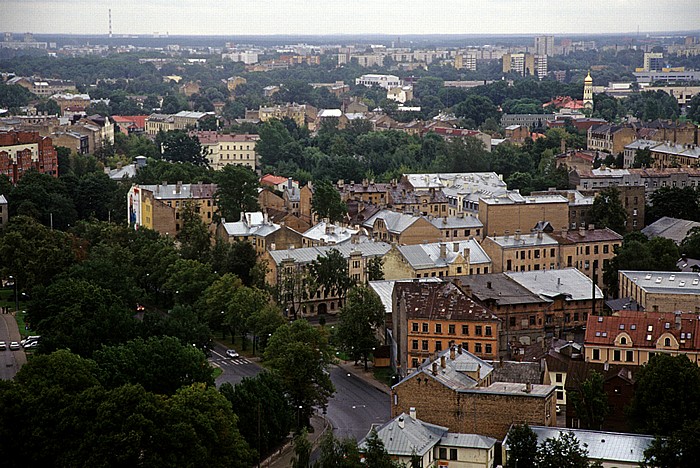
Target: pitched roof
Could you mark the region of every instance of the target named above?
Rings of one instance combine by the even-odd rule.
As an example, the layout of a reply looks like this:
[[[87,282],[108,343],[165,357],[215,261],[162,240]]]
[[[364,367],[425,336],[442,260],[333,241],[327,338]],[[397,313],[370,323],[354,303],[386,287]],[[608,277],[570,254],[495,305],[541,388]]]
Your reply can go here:
[[[388,231],[396,234],[400,234],[410,227],[413,224],[420,219],[420,217],[409,214],[395,212],[395,211],[385,209],[378,212],[369,218],[362,224],[363,226],[372,229],[377,219],[382,219]]]
[[[322,246],[296,249],[278,250],[268,252],[276,265],[280,265],[285,259],[290,259],[300,263],[309,263],[315,260],[320,256],[324,256],[332,249],[338,250],[344,258],[349,258],[352,251],[358,252],[364,257],[373,257],[385,255],[389,250],[391,246],[383,242],[362,242],[357,244],[347,243],[335,246]]]
[[[700,297],[700,274],[692,272],[666,272],[644,271],[620,271],[619,273],[626,277],[647,293],[655,293],[693,295]],[[700,298],[698,301],[700,305]]]
[[[497,441],[496,439],[489,437],[476,434],[466,434],[450,432],[443,436],[439,443],[442,446],[483,449],[487,450],[493,447]]]
[[[590,229],[586,230],[582,229],[578,230],[568,230],[564,233],[555,231],[549,234],[561,244],[571,244],[595,242],[601,242],[622,241],[623,237],[614,231],[608,228],[602,229]]]
[[[478,300],[488,303],[492,302],[499,305],[526,304],[537,304],[552,301],[549,299],[543,298],[521,285],[503,273],[493,273],[489,274],[460,276],[459,279],[462,283],[464,287],[470,287],[472,296]]]
[[[405,280],[380,280],[370,281],[369,285],[381,299],[387,314],[391,314],[393,311],[393,291],[396,283],[415,281],[412,279],[407,279]],[[432,277],[427,278],[417,278],[416,280],[423,282],[441,282],[442,278]]]
[[[447,434],[449,428],[424,422],[418,419],[414,419],[404,413],[384,424],[377,429],[377,434],[384,444],[386,450],[389,455],[400,456],[410,456],[415,452],[417,455],[422,456],[438,444],[443,436]],[[366,441],[370,433],[357,445],[360,450],[366,449]]]
[[[469,240],[457,241],[450,243],[437,243],[406,245],[397,246],[398,250],[413,269],[437,268],[446,267],[454,263],[461,255],[463,256],[466,249],[469,249],[469,258],[463,259],[474,265],[491,263],[491,259],[476,240],[471,239]],[[445,256],[441,255],[442,245],[445,250]]]
[[[451,282],[439,283],[411,281],[413,282],[397,283],[395,287],[395,293],[406,302],[406,315],[408,319],[422,318],[432,320],[479,321],[496,321],[500,320],[490,310],[477,303]]]
[[[359,230],[355,230],[344,226],[338,226],[328,222],[322,221],[303,233],[303,236],[310,239],[336,245],[350,240],[352,236],[358,234]]]
[[[580,271],[574,268],[567,268],[556,270],[545,270],[522,272],[510,272],[505,274],[525,288],[538,295],[545,298],[553,298],[562,295],[566,296],[566,300],[590,300],[592,295],[593,285],[592,280]],[[603,299],[603,294],[599,287],[595,285],[595,299]]]
[[[700,227],[700,222],[698,222],[664,216],[658,220],[642,229],[641,232],[649,238],[660,237],[673,240],[676,244],[680,244],[687,235],[690,230],[696,227]]]

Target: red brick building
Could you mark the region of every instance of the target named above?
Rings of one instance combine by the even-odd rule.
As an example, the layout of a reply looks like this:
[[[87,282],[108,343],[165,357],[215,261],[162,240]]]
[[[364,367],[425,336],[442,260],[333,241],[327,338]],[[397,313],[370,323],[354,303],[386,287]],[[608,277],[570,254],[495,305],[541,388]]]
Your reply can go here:
[[[12,183],[16,184],[24,173],[33,168],[42,173],[57,177],[58,171],[57,153],[50,137],[43,137],[37,132],[20,131],[0,132],[0,174],[6,174]]]

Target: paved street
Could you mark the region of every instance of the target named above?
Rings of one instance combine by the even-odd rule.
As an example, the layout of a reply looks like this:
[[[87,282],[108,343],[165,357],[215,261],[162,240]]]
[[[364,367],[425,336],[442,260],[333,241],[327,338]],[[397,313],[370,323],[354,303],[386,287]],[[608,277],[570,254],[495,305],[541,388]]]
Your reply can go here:
[[[21,366],[26,363],[26,356],[23,350],[11,351],[8,347],[13,340],[19,342],[21,338],[15,318],[10,314],[0,314],[0,341],[5,341],[7,348],[5,351],[0,350],[0,378],[4,380],[9,380],[13,378]]]
[[[353,437],[360,441],[370,429],[371,425],[386,422],[390,416],[390,396],[372,386],[356,375],[352,373],[348,376],[348,371],[339,367],[333,366],[330,371],[331,378],[336,388],[336,394],[329,402],[326,418],[331,422],[335,435],[340,438]]]
[[[211,364],[221,368],[223,372],[216,380],[216,384],[218,388],[224,383],[231,383],[233,386],[239,383],[246,377],[251,377],[256,375],[263,370],[257,363],[252,362],[248,359],[243,357],[231,358],[225,355],[226,348],[217,342],[212,350],[212,354],[209,360]]]

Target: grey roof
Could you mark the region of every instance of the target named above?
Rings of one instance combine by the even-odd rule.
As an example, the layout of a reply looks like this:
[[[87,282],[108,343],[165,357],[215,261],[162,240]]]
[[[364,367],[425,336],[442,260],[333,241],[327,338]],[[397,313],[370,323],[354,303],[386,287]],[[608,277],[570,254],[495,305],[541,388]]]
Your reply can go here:
[[[338,226],[328,222],[322,221],[303,233],[303,236],[310,239],[336,245],[349,241],[353,235],[357,234],[359,231],[342,226]]]
[[[663,217],[642,229],[641,232],[650,238],[659,237],[665,238],[673,240],[676,244],[680,244],[687,235],[690,230],[696,227],[700,227],[700,222],[686,220],[669,217]]]
[[[8,202],[4,195],[0,194],[0,204],[7,204]]]
[[[439,443],[442,446],[468,448],[485,449],[487,450],[493,447],[497,441],[496,439],[489,437],[476,434],[466,434],[449,432],[443,436]]]
[[[493,382],[523,383],[538,384],[542,383],[542,373],[539,362],[500,361],[494,361],[490,363],[494,367],[493,376]]]
[[[666,272],[644,271],[620,271],[619,273],[625,276],[641,288],[648,293],[659,293],[672,294],[695,295],[699,298],[698,301],[700,304],[700,273],[690,272]]]
[[[587,445],[589,459],[614,462],[623,462],[633,464],[641,463],[644,458],[644,452],[654,440],[653,436],[645,435],[574,429],[566,429],[553,427],[531,426],[538,438],[539,443],[548,438],[558,438],[562,432],[572,432],[582,446]]]
[[[407,245],[403,245],[396,247],[413,269],[419,269],[441,267],[446,267],[455,262],[459,255],[463,254],[465,249],[469,249],[469,259],[470,264],[487,264],[491,262],[490,258],[476,240],[471,239],[469,240],[458,241],[447,243],[438,243]],[[441,258],[441,245],[445,245],[445,256]]]
[[[432,224],[439,229],[454,229],[477,228],[483,228],[483,223],[475,216],[461,216],[463,217],[454,216],[452,217],[441,217],[429,219]]]
[[[687,272],[700,271],[700,259],[694,259],[685,257],[680,259],[676,264],[679,270],[683,272]]]
[[[529,234],[512,235],[502,236],[488,236],[492,241],[503,248],[518,248],[534,246],[555,246],[559,244],[557,240],[545,233],[536,233],[538,234],[533,233]]]
[[[292,187],[285,186],[284,190],[287,195],[287,196],[290,201],[300,201],[300,189],[297,187],[292,186]]]
[[[438,354],[434,360],[427,360],[413,372],[394,386],[400,385],[405,381],[422,375],[429,376],[444,385],[454,390],[474,389],[480,383],[465,373],[480,369],[479,378],[484,379],[492,372],[493,368],[488,362],[466,351],[455,354],[455,360],[449,359],[450,348]],[[432,375],[432,362],[436,362],[438,366],[438,370],[437,375]],[[440,365],[440,356],[445,356],[446,365],[444,369]]]
[[[325,246],[269,251],[269,253],[276,265],[280,264],[286,259],[292,259],[296,262],[303,263],[309,263],[315,260],[320,256],[324,256],[332,249],[338,250],[344,258],[349,258],[352,251],[357,251],[361,253],[363,257],[373,257],[385,255],[391,247],[390,244],[382,242],[364,242],[355,244],[350,243],[334,246]]]
[[[178,199],[201,198],[209,198],[213,197],[217,189],[217,184],[160,184],[158,185],[139,185],[140,189],[151,191],[155,199]]]
[[[377,429],[377,434],[384,444],[386,450],[389,455],[400,456],[411,456],[414,451],[417,455],[422,456],[438,444],[443,436],[447,434],[448,428],[424,422],[418,419],[414,419],[404,413],[384,424]],[[366,440],[370,433],[357,445],[361,451],[366,448]]]
[[[135,164],[130,164],[119,168],[108,170],[107,175],[113,180],[121,180],[125,178],[132,178],[136,176],[137,169]]]
[[[567,296],[567,300],[590,300],[592,293],[592,280],[580,271],[574,268],[568,268],[556,270],[544,270],[524,272],[513,272],[504,274],[537,295],[549,299],[563,294]],[[595,299],[603,299],[602,291],[596,285],[595,290]]]
[[[385,209],[378,212],[366,220],[362,225],[368,228],[373,228],[374,224],[377,219],[382,219],[384,222],[388,231],[394,233],[401,233],[417,221],[420,217],[408,214],[400,213]]]
[[[535,195],[523,196],[517,191],[509,191],[499,196],[493,196],[481,197],[480,201],[490,204],[536,204],[559,203],[568,203],[568,199],[560,195]]]
[[[393,311],[393,302],[392,300],[394,287],[397,282],[407,282],[414,281],[414,279],[407,279],[405,280],[382,280],[370,281],[369,285],[377,294],[380,298],[387,314],[391,314]],[[422,282],[441,282],[443,279],[436,277],[430,277],[428,278],[416,278],[415,280]]]
[[[549,301],[532,292],[507,276],[503,273],[493,273],[489,274],[461,276],[458,277],[462,284],[471,288],[473,297],[481,301],[488,303],[492,301],[499,305],[518,304],[535,304]]]

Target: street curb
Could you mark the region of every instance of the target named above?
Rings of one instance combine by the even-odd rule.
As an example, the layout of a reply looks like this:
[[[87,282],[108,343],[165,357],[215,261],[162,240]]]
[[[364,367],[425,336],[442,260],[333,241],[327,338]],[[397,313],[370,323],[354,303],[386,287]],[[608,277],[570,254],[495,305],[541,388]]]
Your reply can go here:
[[[388,395],[391,395],[391,389],[386,385],[376,380],[369,372],[365,374],[364,370],[356,369],[354,364],[353,364],[348,361],[342,361],[337,364],[337,366],[352,374],[356,377],[361,379],[374,387],[378,390]]]

